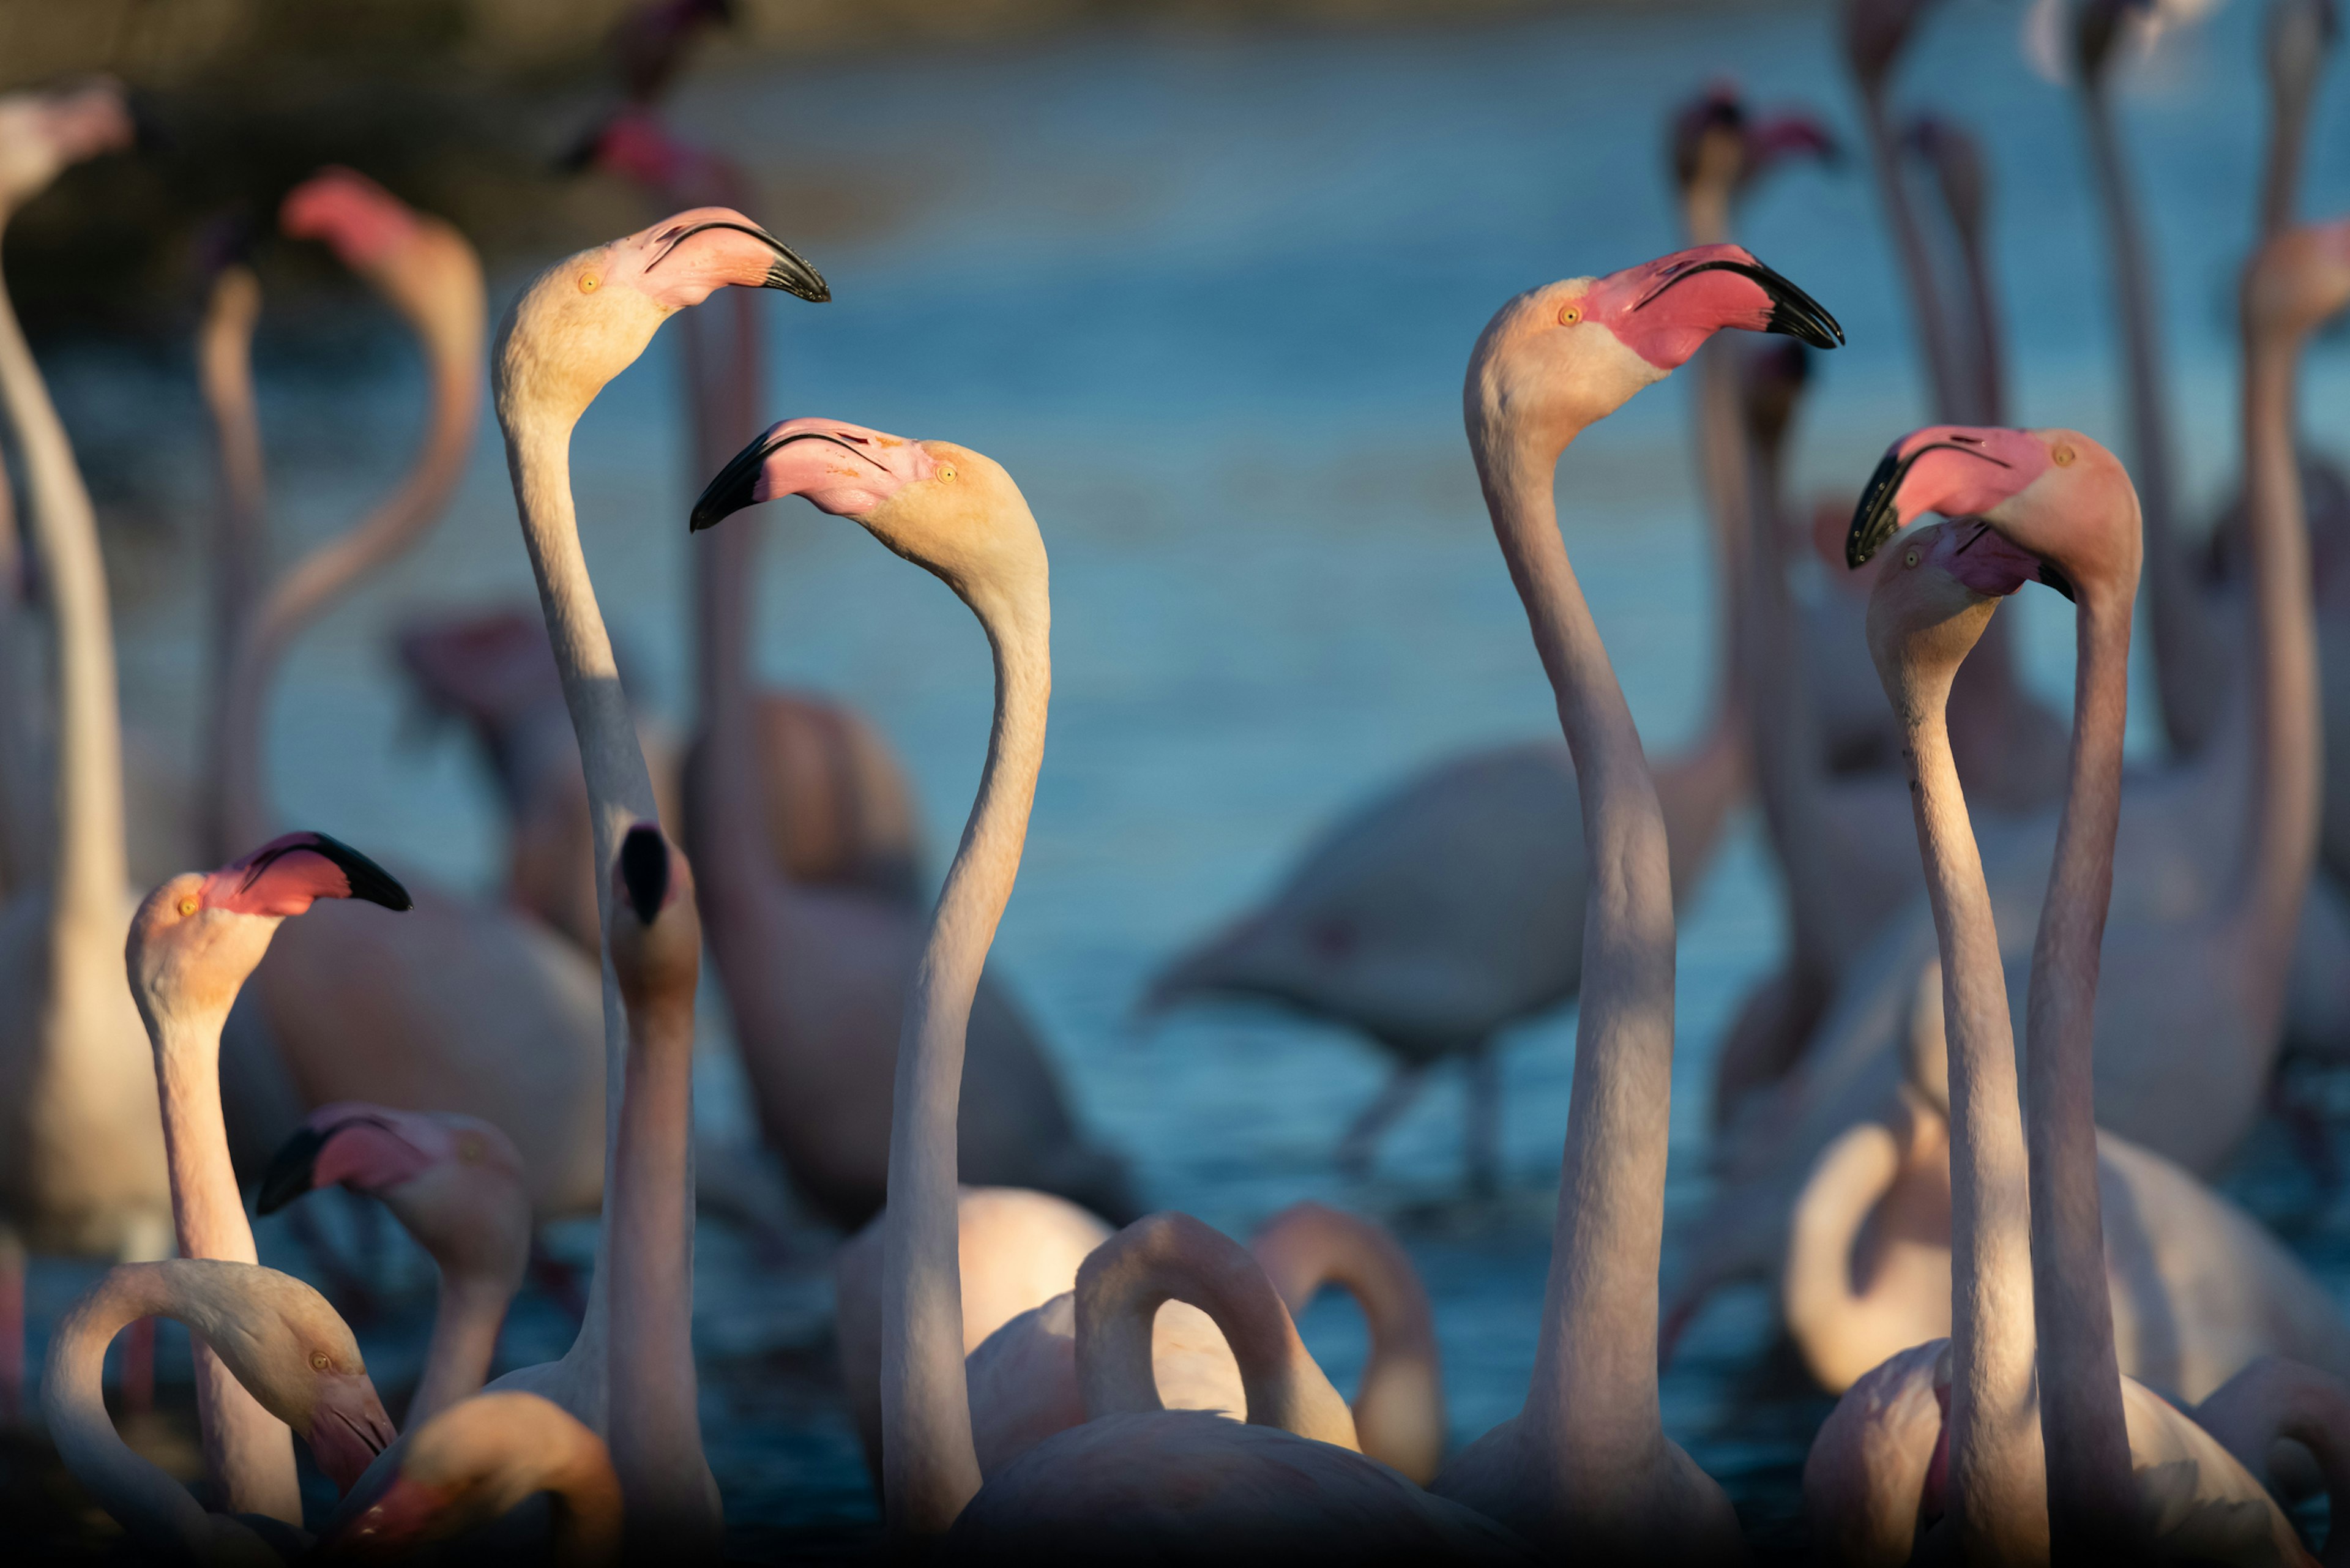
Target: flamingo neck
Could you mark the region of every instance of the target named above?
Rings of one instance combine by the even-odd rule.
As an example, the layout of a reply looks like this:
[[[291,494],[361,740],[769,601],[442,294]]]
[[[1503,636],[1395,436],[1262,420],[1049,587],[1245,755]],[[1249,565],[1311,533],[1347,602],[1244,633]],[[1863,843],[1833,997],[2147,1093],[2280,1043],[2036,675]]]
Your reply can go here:
[[[1164,1408],[1156,1383],[1152,1334],[1159,1308],[1171,1299],[1195,1305],[1212,1319],[1231,1349],[1244,1390],[1246,1420],[1358,1450],[1352,1415],[1303,1345],[1286,1308],[1263,1267],[1246,1250],[1190,1217],[1168,1215],[1147,1219],[1106,1244],[1081,1272],[1077,1293],[1075,1355],[1081,1394],[1088,1420],[1107,1415],[1158,1412]]]
[[[700,723],[691,773],[692,844],[699,897],[730,907],[791,886],[788,872],[778,857],[741,855],[718,847],[764,842],[767,833],[755,740],[751,646],[762,518],[744,515],[692,541],[697,692]],[[713,919],[709,935],[723,949],[743,922]]]
[[[2293,444],[2299,337],[2268,329],[2247,332],[2242,440],[2247,456],[2246,537],[2251,601],[2249,627],[2252,701],[2251,788],[2245,793],[2245,853],[2238,866],[2232,905],[2245,964],[2258,978],[2256,995],[2263,1011],[2255,1037],[2269,1039],[2282,1008],[2286,963],[2315,856],[2321,805],[2322,742],[2304,506]]]
[[[1887,103],[1881,87],[1864,86],[1862,99],[1864,128],[1880,197],[1894,235],[1903,277],[1908,290],[1919,349],[1928,371],[1931,400],[1939,421],[1968,423],[1969,395],[1951,323],[1938,293],[1931,250],[1906,185],[1899,150],[1889,126]]]
[[[202,825],[207,857],[216,862],[231,858],[257,839],[237,841],[229,823],[229,775],[237,766],[227,754],[228,693],[240,631],[250,616],[262,576],[265,534],[266,479],[252,370],[251,346],[262,301],[257,279],[250,268],[240,265],[224,268],[215,279],[199,330],[197,350],[202,393],[213,421],[220,472],[220,493],[214,526],[211,672],[213,709],[203,744]]]
[[[2136,1529],[2132,1469],[2105,1262],[2094,1097],[2094,1013],[2120,807],[2131,616],[2130,597],[2085,592],[2077,611],[2075,698],[2068,788],[2033,960],[2027,1016],[2031,1247],[2052,1545],[2060,1559],[2106,1552]]]
[[[414,1428],[449,1407],[479,1392],[488,1378],[501,1329],[515,1293],[515,1281],[466,1271],[454,1262],[436,1259],[441,1270],[434,1322],[425,1357],[423,1374],[405,1417],[404,1427]]]
[[[1950,1397],[1947,1422],[1951,1511],[1963,1559],[1994,1562],[2042,1560],[2046,1555],[2044,1481],[2036,1404],[2027,1164],[2004,977],[1988,889],[1951,752],[1944,715],[1950,681],[1911,679],[1896,701],[1911,783],[1915,820],[1941,957],[1948,1066],[1952,1192],[1952,1310]]]
[[[567,466],[573,419],[554,419],[520,409],[505,421],[507,458],[525,542],[531,560],[568,711],[577,738],[589,799],[599,929],[609,929],[612,871],[621,836],[634,822],[659,820],[650,778],[579,541]],[[605,1204],[587,1312],[559,1376],[574,1413],[594,1430],[606,1431],[610,1257],[616,1204]],[[608,1187],[620,1179],[617,1152],[627,1024],[608,950],[602,955],[606,1064]]]
[[[1658,800],[1635,726],[1559,535],[1553,489],[1556,454],[1489,451],[1471,435],[1495,534],[1526,612],[1575,765],[1590,875],[1576,1052],[1540,1342],[1523,1419],[1544,1437],[1565,1489],[1607,1485],[1662,1434],[1656,1377],[1659,1277],[1671,1085],[1675,956],[1668,846]]]
[[[1876,1120],[1864,1120],[1824,1149],[1793,1209],[1783,1278],[1782,1306],[1786,1326],[1815,1374],[1831,1387],[1848,1386],[1876,1363],[1875,1350],[1882,1342],[1876,1305],[1855,1283],[1856,1251],[1866,1222],[1899,1179],[1903,1156],[1894,1134]],[[1847,1345],[1859,1353],[1847,1358]]]
[[[17,435],[24,468],[33,552],[47,592],[51,614],[57,723],[53,802],[55,845],[52,863],[50,933],[54,944],[85,940],[109,950],[120,944],[126,872],[119,695],[107,586],[91,503],[68,441],[4,286],[0,286],[0,398]],[[71,967],[53,953],[58,974]]]
[[[1311,1208],[1288,1217],[1250,1247],[1294,1321],[1326,1283],[1336,1283],[1352,1294],[1362,1311],[1370,1342],[1352,1413],[1357,1435],[1385,1459],[1419,1480],[1434,1474],[1441,1461],[1444,1433],[1440,1358],[1430,1303],[1407,1252],[1390,1234],[1344,1215]]]
[[[2257,219],[2261,237],[2272,238],[2294,223],[2314,81],[2306,77],[2292,82],[2272,80],[2270,134],[2263,163]],[[2322,55],[2324,46],[2314,37],[2309,40]],[[2281,19],[2272,14],[2269,25],[2274,28]]]
[[[978,794],[940,897],[910,989],[896,1063],[883,1238],[882,1388],[885,1493],[889,1527],[902,1538],[943,1532],[981,1485],[967,1398],[960,1287],[957,1116],[969,1014],[989,947],[1014,886],[1043,753],[1051,682],[1048,599],[1042,572],[1003,596],[970,599],[990,642],[995,674],[994,718]]]
[[[397,490],[348,533],[315,548],[287,569],[235,625],[219,711],[217,815],[210,826],[215,857],[225,859],[268,836],[271,820],[265,753],[267,691],[284,654],[296,636],[358,582],[414,545],[442,515],[463,476],[472,450],[480,408],[481,307],[476,296],[463,329],[450,330],[411,311],[409,317],[427,352],[430,387],[427,429],[420,452]]]
[[[630,1531],[659,1553],[718,1554],[721,1517],[699,1428],[697,1378],[691,1346],[693,1225],[692,1220],[691,1073],[694,1033],[692,986],[681,993],[649,997],[629,1012],[629,1041],[611,1192],[609,1442],[613,1467],[620,1480]]]
[[[261,1543],[244,1524],[205,1511],[185,1487],[131,1449],[119,1437],[101,1398],[103,1363],[109,1343],[121,1329],[146,1317],[184,1315],[178,1272],[167,1266],[134,1265],[115,1270],[75,1304],[52,1332],[40,1391],[44,1422],[61,1460],[88,1494],[147,1551],[183,1560],[211,1562],[234,1543],[247,1544],[257,1558]]]
[[[2124,162],[2109,87],[2101,73],[2085,78],[2083,98],[2085,123],[2112,261],[2117,323],[2123,346],[2129,447],[2127,466],[2137,492],[2143,517],[2150,624],[2164,728],[2174,752],[2190,753],[2204,744],[2218,716],[2198,692],[2225,689],[2208,673],[2230,660],[2191,571],[2188,546],[2178,534],[2171,458],[2172,445],[2156,290],[2146,232]]]
[[[229,1153],[220,1092],[219,1054],[225,1012],[189,1012],[156,1005],[140,989],[139,999],[154,1052],[177,1247],[182,1257],[257,1263],[255,1244]],[[209,1472],[225,1488],[232,1511],[262,1513],[298,1525],[303,1516],[289,1430],[264,1409],[204,1343],[195,1352],[197,1411]]]

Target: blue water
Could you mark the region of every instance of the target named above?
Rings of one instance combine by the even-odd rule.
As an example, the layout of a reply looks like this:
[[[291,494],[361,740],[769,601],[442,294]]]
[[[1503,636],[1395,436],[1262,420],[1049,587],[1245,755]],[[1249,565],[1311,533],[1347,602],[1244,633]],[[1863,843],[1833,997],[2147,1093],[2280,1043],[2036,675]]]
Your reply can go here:
[[[1506,1195],[1490,1207],[1457,1201],[1460,1097],[1444,1080],[1398,1127],[1368,1183],[1336,1176],[1332,1145],[1382,1078],[1382,1061],[1344,1034],[1242,1012],[1199,1013],[1140,1036],[1128,1010],[1154,961],[1264,889],[1316,826],[1404,771],[1461,746],[1555,732],[1549,697],[1487,529],[1459,429],[1458,381],[1470,341],[1501,300],[1534,283],[1632,264],[1679,244],[1660,153],[1667,109],[1724,71],[1762,106],[1806,100],[1842,130],[1855,157],[1775,176],[1742,213],[1741,237],[1840,317],[1852,346],[1819,359],[1793,469],[1798,491],[1852,492],[1888,439],[1926,420],[1903,299],[1864,170],[1827,9],[1741,7],[1331,36],[1136,31],[782,68],[716,63],[682,92],[679,119],[748,161],[764,185],[759,216],[817,262],[837,298],[820,309],[771,297],[772,416],[815,413],[972,444],[1006,462],[1032,501],[1054,558],[1056,677],[1051,744],[1022,877],[994,957],[1045,1028],[1089,1119],[1132,1155],[1148,1197],[1238,1231],[1303,1196],[1378,1212],[1403,1230],[1436,1295],[1457,1439],[1514,1412],[1531,1363],[1571,1063],[1572,1014],[1530,1023],[1507,1039]],[[419,605],[524,598],[529,582],[492,431],[448,524],[303,645],[279,689],[272,742],[280,812],[465,886],[486,887],[499,860],[494,803],[458,745],[417,741],[383,644],[390,621]],[[2110,306],[2071,98],[2032,76],[2013,47],[2017,8],[1970,2],[1939,9],[1904,75],[1900,100],[1963,119],[1991,150],[2014,418],[2076,426],[2118,444]],[[951,846],[977,775],[990,709],[984,643],[953,597],[847,524],[795,506],[769,513],[759,642],[765,674],[834,691],[875,718],[917,780],[933,850]],[[2157,235],[2182,471],[2201,515],[2232,471],[2231,280],[2250,229],[2258,139],[2257,6],[2236,5],[2135,68],[2124,109]],[[1564,530],[1649,748],[1662,753],[1694,732],[1713,658],[1712,587],[1689,460],[1687,386],[1662,386],[1577,443],[1560,476]],[[706,1230],[699,1301],[711,1452],[738,1530],[837,1530],[871,1511],[844,1417],[822,1397],[829,1295],[818,1256],[776,1270]],[[574,459],[590,566],[656,708],[683,719],[686,496],[673,368],[658,347],[582,422]],[[189,546],[203,462],[191,392],[161,370],[84,356],[58,368],[77,429],[167,425],[153,484],[130,483],[114,545],[130,709],[167,735],[193,709]],[[1664,1385],[1667,1425],[1765,1527],[1792,1514],[1794,1476],[1821,1405],[1772,1357],[1766,1302],[1747,1291],[1705,1315]],[[267,357],[264,397],[287,535],[331,532],[390,480],[420,421],[404,349],[337,376]],[[1744,821],[1681,926],[1672,1210],[1701,1200],[1705,1083],[1717,1032],[1780,940],[1768,859]],[[2310,1195],[2266,1133],[2236,1177],[2339,1288],[2350,1287],[2350,1222]],[[2305,210],[2350,207],[2350,103],[2336,87],[2318,101]],[[2063,706],[2071,626],[2049,595],[2018,601],[2030,679]],[[2304,420],[2322,442],[2350,411],[2350,362],[2321,343],[2308,371]],[[714,1004],[702,1067],[702,1116],[718,1133],[747,1131]],[[1304,1329],[1342,1387],[1359,1366],[1363,1336],[1348,1308],[1325,1302]],[[535,1303],[508,1339],[517,1360],[560,1345],[560,1319]],[[421,1343],[414,1311],[361,1338],[395,1367]],[[36,1306],[54,1311],[83,1272],[44,1272]]]

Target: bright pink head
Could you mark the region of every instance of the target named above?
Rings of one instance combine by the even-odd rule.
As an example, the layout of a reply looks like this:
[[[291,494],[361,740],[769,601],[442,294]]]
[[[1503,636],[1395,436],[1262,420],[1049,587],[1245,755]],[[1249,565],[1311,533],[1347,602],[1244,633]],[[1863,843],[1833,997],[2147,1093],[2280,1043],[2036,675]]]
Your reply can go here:
[[[1835,348],[1845,340],[1840,327],[1814,299],[1741,247],[1726,244],[1689,248],[1596,280],[1577,303],[1584,319],[1606,327],[1649,365],[1669,371],[1686,362],[1712,334],[1726,327],[1783,333],[1821,348]]]
[[[407,890],[384,869],[360,853],[322,833],[296,832],[284,835],[203,878],[198,897],[202,907],[235,913],[277,917],[300,916],[319,898],[359,898],[400,911],[414,907]]]
[[[340,1104],[322,1107],[305,1121],[305,1127],[321,1137],[310,1168],[310,1186],[344,1185],[363,1192],[376,1192],[414,1179],[452,1153],[449,1133],[427,1118],[372,1106]]]
[[[1846,546],[1846,566],[1857,570],[1896,533],[1929,511],[1953,517],[1987,514],[2022,491],[2053,465],[2047,447],[2025,431],[2003,428],[1945,425],[1922,428],[1893,443],[1873,475],[1856,512]]]
[[[795,494],[803,496],[825,513],[853,517],[868,515],[909,485],[930,479],[939,471],[936,460],[918,442],[837,421],[806,417],[777,423],[745,448],[710,483],[691,512],[691,527],[698,531],[748,505]]]
[[[596,136],[590,156],[596,167],[626,179],[663,198],[731,204],[747,200],[748,182],[730,161],[717,153],[677,138],[652,110],[633,106],[618,112]]]
[[[347,168],[329,165],[292,189],[281,205],[279,218],[281,230],[291,238],[322,241],[332,248],[345,265],[356,271],[376,265],[409,243],[421,227],[416,213],[374,181]]]

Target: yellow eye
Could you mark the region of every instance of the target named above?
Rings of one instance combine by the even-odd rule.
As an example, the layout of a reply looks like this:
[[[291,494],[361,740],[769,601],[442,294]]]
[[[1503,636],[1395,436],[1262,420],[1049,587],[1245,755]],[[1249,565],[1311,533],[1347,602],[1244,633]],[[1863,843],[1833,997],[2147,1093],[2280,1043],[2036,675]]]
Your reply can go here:
[[[1913,548],[1905,553],[1905,566],[1912,568],[1916,567],[1919,562],[1919,556],[1918,551]]]
[[[332,1364],[330,1356],[323,1351],[314,1351],[309,1357],[310,1364],[315,1371],[325,1372],[331,1369]]]
[[[2060,443],[2051,450],[2051,460],[2058,466],[2068,466],[2074,461],[2075,452],[2069,445]]]
[[[594,273],[587,273],[580,275],[577,286],[582,294],[592,293],[599,286],[599,278]]]
[[[1562,326],[1572,326],[1577,324],[1582,318],[1582,312],[1579,305],[1570,304],[1561,308],[1558,318]]]
[[[456,1140],[455,1150],[458,1158],[462,1163],[470,1164],[479,1163],[484,1158],[485,1151],[483,1140],[477,1135],[463,1134]]]
[[[938,472],[938,477],[946,481],[952,481],[956,476],[956,471],[952,465],[949,464],[941,466]]]
[[[198,901],[193,896],[185,896],[179,900],[177,906],[179,914],[183,917],[192,916],[200,907]]]

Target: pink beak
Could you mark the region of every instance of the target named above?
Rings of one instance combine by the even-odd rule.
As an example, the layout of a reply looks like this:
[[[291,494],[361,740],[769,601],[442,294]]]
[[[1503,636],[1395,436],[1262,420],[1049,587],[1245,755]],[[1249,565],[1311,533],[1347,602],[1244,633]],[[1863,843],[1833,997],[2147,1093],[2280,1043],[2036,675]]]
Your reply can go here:
[[[650,296],[671,307],[696,305],[722,286],[777,288],[814,303],[830,300],[828,286],[812,265],[763,228],[733,208],[712,206],[682,211],[656,226],[650,241],[653,252],[636,285]]]
[[[318,898],[358,898],[400,912],[413,908],[411,898],[397,879],[364,855],[322,833],[298,832],[284,835],[207,877],[201,896],[206,907],[239,913],[285,917],[304,914]]]
[[[1872,476],[1856,510],[1846,546],[1846,566],[1855,570],[1867,562],[1887,539],[1927,511],[1954,517],[1988,513],[2026,488],[2053,464],[2044,447],[2023,431],[2004,428],[1945,425],[1923,428],[1894,442]]]
[[[293,189],[281,203],[279,225],[292,238],[320,240],[331,246],[345,265],[356,271],[383,259],[412,237],[420,226],[415,213],[396,197],[371,180],[346,168],[328,167]]]
[[[1583,301],[1587,319],[1609,327],[1625,344],[1651,364],[1668,371],[1686,362],[1717,330],[1734,328],[1785,334],[1820,349],[1835,348],[1845,341],[1841,327],[1817,302],[1737,244],[1718,244],[1686,249],[1609,275],[1594,284]]]
[[[744,448],[712,480],[691,512],[691,528],[697,532],[751,504],[798,493],[827,513],[854,517],[867,516],[907,486],[932,477],[938,464],[919,443],[837,421],[806,417],[778,423]]]
[[[399,1436],[380,1401],[370,1379],[362,1374],[346,1374],[322,1377],[323,1387],[318,1407],[307,1437],[319,1468],[342,1491],[350,1490],[378,1456]]]

